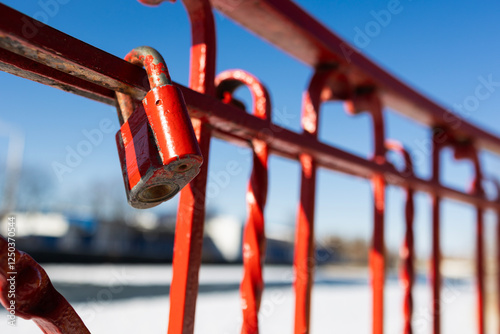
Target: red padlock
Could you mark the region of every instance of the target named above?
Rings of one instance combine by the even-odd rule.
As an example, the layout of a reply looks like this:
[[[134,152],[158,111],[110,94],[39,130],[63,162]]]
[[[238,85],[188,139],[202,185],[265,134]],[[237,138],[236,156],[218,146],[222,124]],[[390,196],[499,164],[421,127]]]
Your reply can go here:
[[[119,117],[122,125],[116,136],[116,138],[128,201],[133,208],[143,209],[153,207],[171,198],[192,180],[199,172],[203,160],[182,94],[178,88],[172,85],[168,70],[162,57],[157,51],[149,47],[140,47],[133,50],[126,56],[125,60],[145,67],[151,88],[141,103],[134,108],[134,102],[130,96],[117,92],[117,97],[119,109]]]

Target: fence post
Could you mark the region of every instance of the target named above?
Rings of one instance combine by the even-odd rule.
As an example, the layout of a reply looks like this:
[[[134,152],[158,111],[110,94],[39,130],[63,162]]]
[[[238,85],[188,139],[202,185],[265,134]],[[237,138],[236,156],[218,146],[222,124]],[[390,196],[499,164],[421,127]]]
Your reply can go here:
[[[195,310],[199,284],[198,277],[201,261],[205,211],[206,188],[208,167],[209,162],[210,132],[208,125],[199,119],[191,119],[204,161],[199,174],[190,184],[181,191],[178,210],[174,245],[173,268],[173,274],[170,292],[170,310],[168,330],[168,334],[192,334],[194,330]],[[215,91],[214,81],[215,77],[216,43],[214,20],[211,6],[208,0],[182,0],[188,12],[192,29],[192,41],[190,65],[190,80],[189,85],[191,89],[209,95],[214,95]]]

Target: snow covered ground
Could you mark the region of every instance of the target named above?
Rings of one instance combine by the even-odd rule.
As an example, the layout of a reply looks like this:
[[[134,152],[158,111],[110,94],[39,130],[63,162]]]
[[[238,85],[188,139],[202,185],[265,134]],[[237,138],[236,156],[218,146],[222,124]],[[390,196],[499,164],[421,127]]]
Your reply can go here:
[[[89,266],[50,265],[45,267],[54,284],[76,309],[92,333],[166,333],[169,307],[168,293],[172,270],[171,266],[149,266],[111,265]],[[357,334],[370,332],[370,293],[366,270],[349,268],[332,269],[320,268],[316,273],[316,283],[313,291],[312,314],[312,334],[328,333]],[[200,294],[198,298],[195,329],[196,334],[226,334],[239,333],[241,321],[238,286],[242,271],[240,266],[203,266],[200,275]],[[293,273],[290,267],[273,266],[265,268],[266,287],[261,308],[261,333],[293,333],[293,310],[294,300],[291,284]],[[466,281],[445,281],[442,298],[443,310],[443,333],[475,333],[475,302],[473,285]],[[402,333],[401,304],[402,296],[399,284],[394,276],[387,281],[386,294],[386,334]],[[429,288],[425,280],[419,280],[415,288],[415,315],[413,325],[416,333],[431,333],[430,299]],[[26,334],[42,332],[31,322],[18,318],[16,327],[8,326],[6,310],[0,309],[0,333]]]

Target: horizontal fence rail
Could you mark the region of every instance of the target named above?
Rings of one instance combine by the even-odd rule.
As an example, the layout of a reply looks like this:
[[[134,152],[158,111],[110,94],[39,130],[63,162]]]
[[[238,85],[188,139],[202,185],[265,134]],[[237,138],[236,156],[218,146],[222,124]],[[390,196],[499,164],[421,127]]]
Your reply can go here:
[[[258,315],[263,287],[262,270],[265,249],[264,212],[267,193],[268,154],[279,155],[299,162],[302,170],[301,191],[296,230],[295,275],[295,333],[309,333],[311,294],[313,283],[314,219],[316,172],[319,167],[371,180],[373,195],[373,238],[370,250],[370,267],[372,291],[372,333],[384,333],[385,246],[384,241],[385,190],[387,183],[399,186],[406,190],[406,230],[403,248],[403,267],[401,278],[404,284],[404,303],[401,316],[404,320],[404,333],[410,334],[413,303],[412,288],[414,280],[414,193],[419,190],[432,196],[432,248],[431,267],[432,297],[434,301],[440,301],[441,284],[440,203],[444,197],[473,205],[477,209],[476,261],[478,332],[484,334],[484,260],[483,211],[489,209],[500,212],[500,201],[487,199],[481,185],[483,178],[477,153],[482,149],[500,154],[500,139],[458,117],[414,90],[372,62],[292,2],[284,0],[183,0],[192,25],[191,69],[189,87],[178,85],[184,96],[204,161],[199,175],[181,193],[177,219],[173,264],[174,272],[170,294],[171,307],[168,334],[193,333],[205,213],[205,196],[211,136],[236,144],[250,146],[253,153],[253,168],[247,195],[249,213],[244,234],[244,276],[241,286],[241,295],[244,302],[242,333],[259,333]],[[116,105],[116,92],[124,93],[139,101],[150,89],[144,69],[48,26],[0,3],[0,70],[110,105]],[[314,73],[303,101],[302,121],[303,133],[294,132],[272,123],[270,116],[270,100],[266,88],[254,76],[242,71],[224,72],[215,78],[216,38],[212,6],[227,16],[314,69]],[[317,132],[321,102],[342,101],[350,114],[368,111],[373,118],[375,151],[372,159],[363,158],[319,141]],[[424,180],[413,173],[410,153],[397,142],[385,139],[383,115],[386,106],[430,127],[433,131],[432,177]],[[440,152],[445,147],[452,147],[457,159],[470,159],[476,168],[471,192],[463,192],[442,185],[439,178]],[[231,94],[239,85],[247,85],[254,97],[254,114],[245,113]],[[68,319],[57,318],[48,333],[72,333],[65,328],[74,323],[83,326],[78,316],[66,303],[57,299],[69,314]],[[396,151],[403,156],[405,167],[400,171],[385,158],[388,150]],[[433,334],[440,334],[440,302],[433,302]],[[7,270],[1,269],[2,303],[6,306]],[[36,33],[24,30],[25,20],[35,21]],[[43,275],[45,287],[49,284],[43,269],[30,262],[26,262]],[[36,317],[42,323],[45,315],[27,313],[26,318]],[[8,248],[5,240],[0,239],[1,252]],[[158,4],[162,1],[141,0],[149,5]],[[51,289],[48,294],[59,298],[56,291]],[[37,294],[47,294],[41,287]]]
[[[350,83],[354,86],[374,85],[379,89],[381,99],[385,105],[415,120],[432,127],[436,126],[453,127],[454,134],[459,138],[474,138],[479,146],[500,154],[500,139],[493,135],[463,120],[456,115],[419,93],[384,70],[346,42],[332,32],[291,1],[283,0],[269,0],[239,1],[235,6],[231,1],[221,0],[211,0],[214,7],[229,17],[281,49],[292,56],[313,67],[328,64],[337,66],[341,72],[345,73]]]
[[[144,83],[147,77],[144,70],[122,59],[96,48],[47,26],[43,26],[34,39],[23,36],[20,23],[24,15],[0,3],[0,10],[6,18],[0,22],[0,33],[10,38],[0,40],[0,69],[7,72],[94,99],[110,105],[116,105],[115,91],[127,93],[141,100],[150,88]],[[386,175],[389,183],[413,186],[416,190],[432,193],[437,193],[441,196],[483,207],[500,209],[500,204],[486,200],[482,197],[454,190],[431,181],[415,177],[406,177],[390,165],[380,165],[365,159],[289,130],[274,124],[270,127],[268,123],[251,115],[235,112],[233,106],[227,105],[213,97],[202,94],[180,85],[191,117],[203,120],[214,128],[216,137],[240,144],[245,144],[256,136],[267,142],[272,152],[288,158],[298,160],[300,152],[309,152],[321,167],[369,179],[374,172]],[[65,71],[75,73],[70,76]],[[95,69],[101,70],[94,73]]]

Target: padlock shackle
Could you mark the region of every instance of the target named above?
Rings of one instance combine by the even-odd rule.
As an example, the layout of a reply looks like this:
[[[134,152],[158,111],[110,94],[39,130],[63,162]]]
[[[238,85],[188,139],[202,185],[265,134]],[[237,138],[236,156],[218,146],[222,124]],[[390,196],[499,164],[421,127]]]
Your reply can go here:
[[[148,46],[142,46],[135,48],[126,55],[124,59],[134,64],[139,65],[144,67],[147,73],[150,86],[150,89],[165,85],[171,85],[172,83],[167,66],[163,58],[159,52],[153,48]]]
[[[136,47],[126,55],[124,59],[134,64],[144,67],[147,73],[149,83],[151,89],[165,85],[171,85],[172,83],[165,61],[159,52],[152,47],[144,46]],[[121,125],[128,120],[135,108],[135,102],[131,96],[120,92],[116,92],[117,100],[117,107],[119,120]]]

